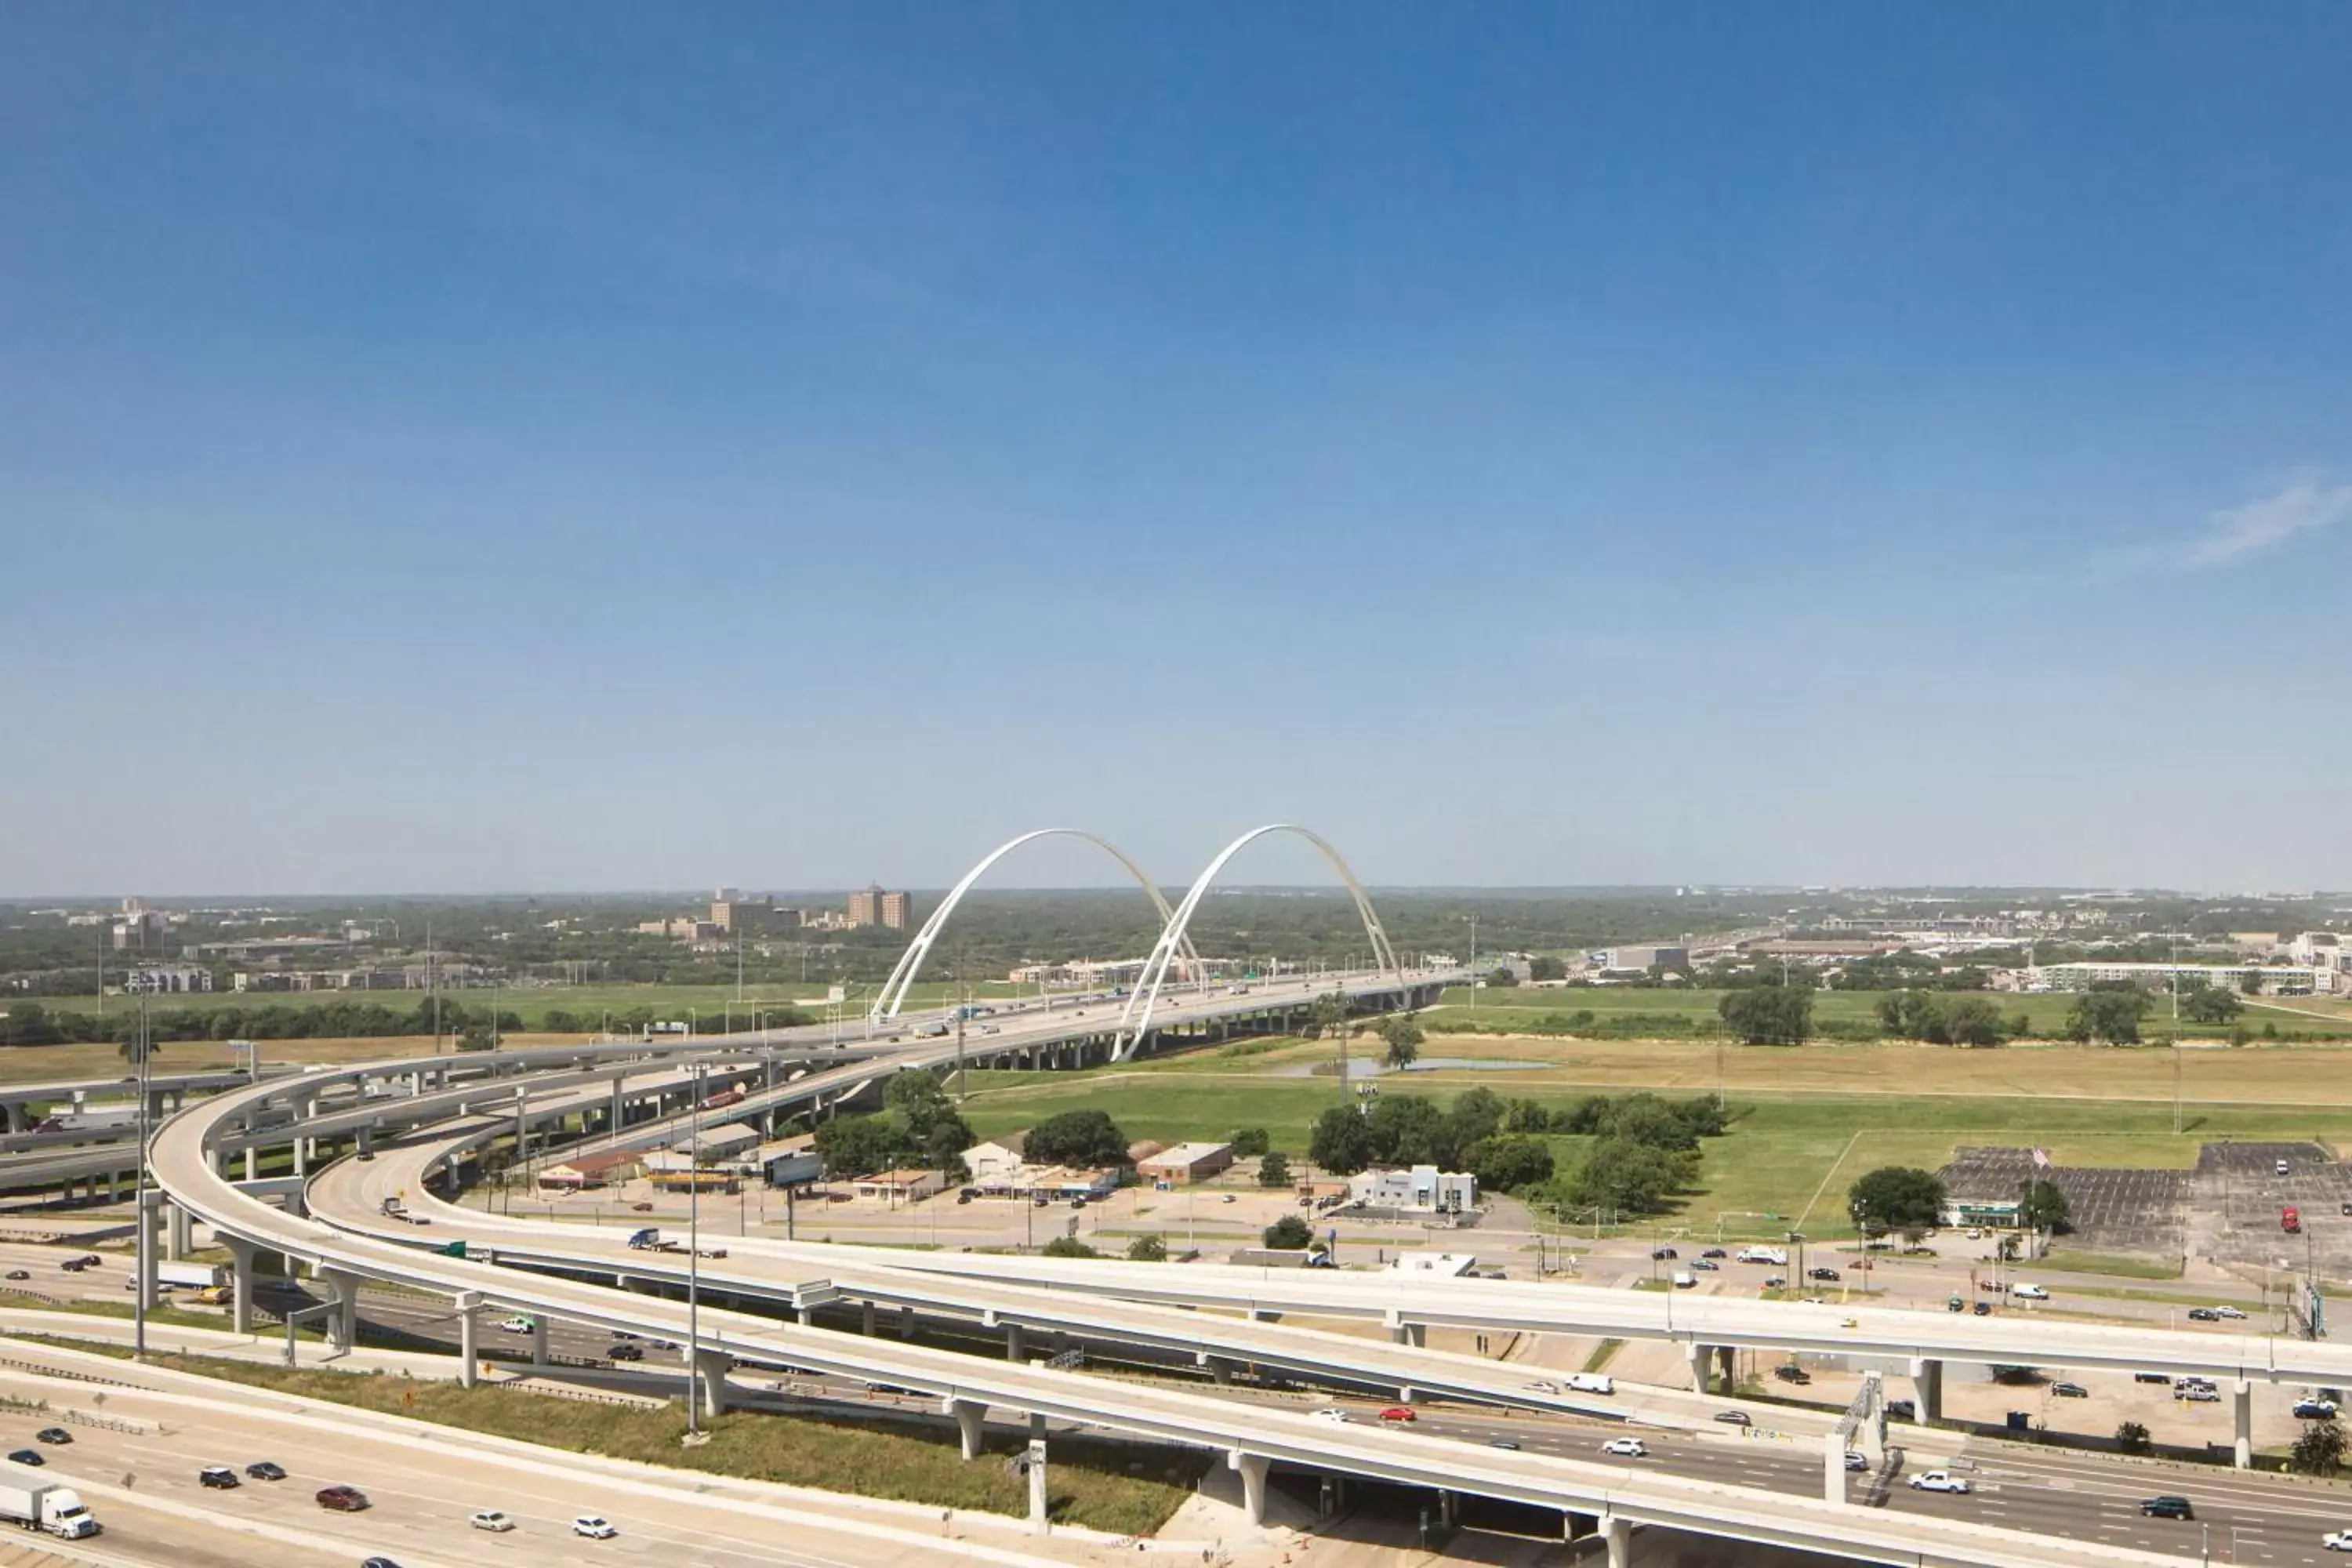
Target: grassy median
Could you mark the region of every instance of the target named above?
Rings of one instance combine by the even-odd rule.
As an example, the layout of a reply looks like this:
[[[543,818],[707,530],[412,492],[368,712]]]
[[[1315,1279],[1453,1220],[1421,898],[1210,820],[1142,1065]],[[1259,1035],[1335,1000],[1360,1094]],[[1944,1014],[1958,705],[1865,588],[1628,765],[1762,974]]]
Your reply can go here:
[[[953,1427],[734,1411],[706,1426],[711,1441],[694,1449],[681,1447],[687,1416],[677,1402],[657,1409],[582,1402],[487,1385],[468,1390],[450,1382],[319,1369],[292,1369],[200,1356],[155,1356],[152,1365],[584,1454],[940,1507],[1026,1517],[1027,1483],[1007,1461],[1026,1444],[1025,1434],[992,1433],[982,1458],[963,1461]],[[1198,1452],[1084,1436],[1056,1436],[1049,1446],[1049,1510],[1055,1521],[1123,1534],[1151,1534],[1190,1496],[1207,1462]],[[77,1344],[70,1348],[127,1355],[123,1348]]]

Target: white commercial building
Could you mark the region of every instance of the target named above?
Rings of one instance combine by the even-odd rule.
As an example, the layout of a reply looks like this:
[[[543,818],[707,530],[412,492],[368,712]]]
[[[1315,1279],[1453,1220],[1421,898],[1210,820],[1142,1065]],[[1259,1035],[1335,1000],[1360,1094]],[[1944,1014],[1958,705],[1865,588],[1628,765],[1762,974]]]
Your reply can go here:
[[[1442,1173],[1434,1164],[1423,1164],[1405,1169],[1379,1169],[1363,1172],[1349,1179],[1349,1200],[1356,1205],[1408,1212],[1459,1213],[1475,1209],[1477,1184],[1474,1175],[1462,1173]]]
[[[2201,984],[2219,989],[2241,991],[2248,975],[2260,975],[2263,994],[2305,994],[2333,991],[2334,980],[2326,971],[2313,967],[2264,965],[2256,963],[2203,964],[2108,961],[2086,961],[2038,966],[2026,972],[2027,989],[2078,993],[2101,984],[2127,984],[2159,991]]]

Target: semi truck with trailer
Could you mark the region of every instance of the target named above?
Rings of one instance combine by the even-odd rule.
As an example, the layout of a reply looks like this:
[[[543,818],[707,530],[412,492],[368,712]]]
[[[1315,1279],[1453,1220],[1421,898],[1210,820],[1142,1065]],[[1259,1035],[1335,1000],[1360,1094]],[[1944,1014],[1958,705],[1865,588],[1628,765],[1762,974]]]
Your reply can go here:
[[[66,1539],[81,1539],[99,1535],[101,1527],[71,1487],[45,1479],[29,1468],[11,1463],[0,1466],[0,1521]]]

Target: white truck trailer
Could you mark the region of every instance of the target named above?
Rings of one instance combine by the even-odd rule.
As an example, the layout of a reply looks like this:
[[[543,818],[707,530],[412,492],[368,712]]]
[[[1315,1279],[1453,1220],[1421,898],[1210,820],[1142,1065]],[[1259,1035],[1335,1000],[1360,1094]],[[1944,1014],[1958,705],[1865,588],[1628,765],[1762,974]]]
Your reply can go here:
[[[47,1480],[27,1466],[0,1464],[0,1521],[68,1539],[80,1539],[99,1535],[101,1527],[71,1487]]]

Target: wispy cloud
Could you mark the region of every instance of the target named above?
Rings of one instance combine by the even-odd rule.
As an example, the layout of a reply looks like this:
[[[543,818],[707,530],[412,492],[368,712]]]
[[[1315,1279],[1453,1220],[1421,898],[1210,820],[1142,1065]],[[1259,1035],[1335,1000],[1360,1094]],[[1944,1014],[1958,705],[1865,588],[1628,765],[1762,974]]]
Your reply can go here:
[[[2192,568],[2229,565],[2272,548],[2297,535],[2326,529],[2352,519],[2352,485],[2322,486],[2315,475],[2301,475],[2273,495],[2210,514],[2206,532],[2182,548],[2179,563]]]

